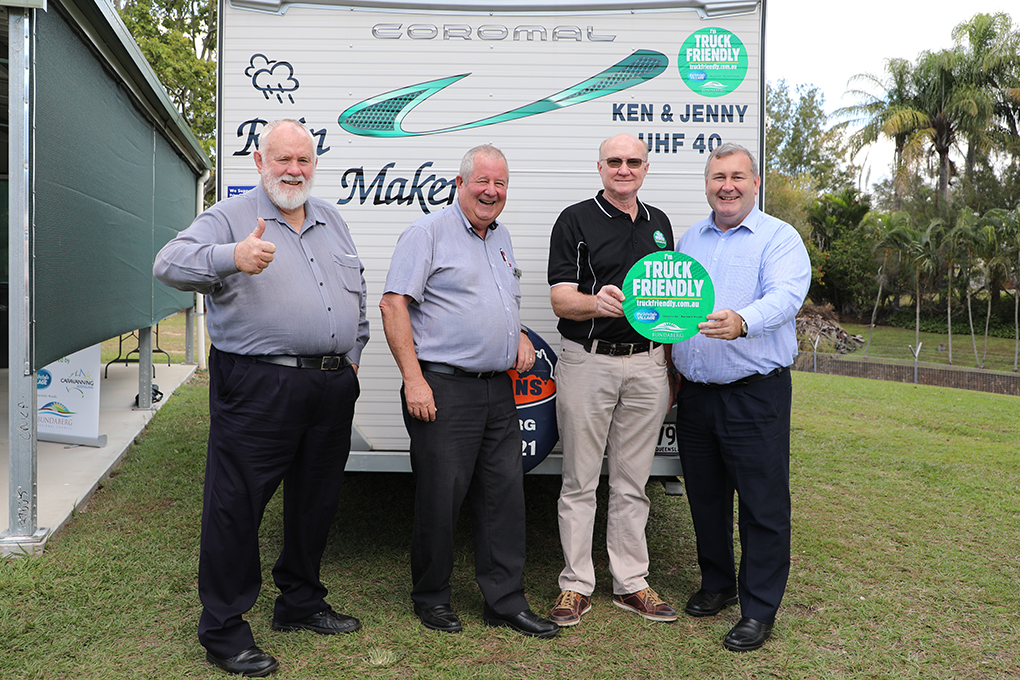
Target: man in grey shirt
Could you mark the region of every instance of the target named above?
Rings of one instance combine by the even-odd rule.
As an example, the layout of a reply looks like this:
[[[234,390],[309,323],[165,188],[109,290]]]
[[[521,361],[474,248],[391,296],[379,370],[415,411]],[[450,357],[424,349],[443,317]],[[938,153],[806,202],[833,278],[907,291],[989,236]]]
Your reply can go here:
[[[354,632],[361,626],[357,619],[334,612],[324,599],[328,592],[319,579],[320,563],[336,508],[349,451],[354,405],[360,391],[356,373],[369,333],[363,270],[347,226],[330,204],[310,196],[317,160],[311,135],[298,121],[282,120],[265,126],[254,158],[261,177],[260,185],[242,195],[221,201],[200,216],[157,254],[153,275],[167,286],[208,295],[207,324],[213,346],[210,355],[210,418],[198,584],[203,607],[198,632],[209,662],[229,672],[254,678],[275,672],[279,662],[256,646],[249,624],[241,618],[255,604],[261,584],[258,530],[266,505],[284,479],[284,547],[273,568],[273,578],[280,591],[275,604],[272,628],[281,631],[310,630],[323,634]]]
[[[484,597],[483,620],[487,625],[508,627],[530,637],[548,638],[557,634],[558,626],[534,614],[526,601],[522,580],[525,551],[525,529],[521,434],[508,369],[531,370],[536,354],[520,323],[520,277],[507,228],[496,220],[505,203],[509,169],[502,153],[488,144],[470,150],[463,159],[456,181],[458,200],[454,205],[416,220],[398,239],[380,305],[386,339],[404,380],[401,394],[416,486],[415,514],[411,551],[413,609],[425,627],[454,634],[463,626],[450,605],[454,531],[461,504],[466,496],[471,502],[477,581]]]

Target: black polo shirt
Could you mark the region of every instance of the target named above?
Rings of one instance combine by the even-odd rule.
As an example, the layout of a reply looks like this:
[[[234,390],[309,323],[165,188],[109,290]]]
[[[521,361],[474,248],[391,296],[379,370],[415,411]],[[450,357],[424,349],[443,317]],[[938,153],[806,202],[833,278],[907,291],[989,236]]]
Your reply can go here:
[[[596,197],[570,206],[561,213],[552,229],[548,269],[548,282],[551,287],[560,284],[576,284],[580,292],[594,296],[604,285],[611,284],[622,289],[624,280],[631,267],[641,258],[653,252],[674,249],[674,237],[669,219],[661,210],[639,202],[636,221],[610,203],[600,190]],[[564,337],[579,342],[595,339],[611,342],[639,342],[647,340],[635,331],[626,319],[601,317],[583,321],[560,318],[557,328]]]

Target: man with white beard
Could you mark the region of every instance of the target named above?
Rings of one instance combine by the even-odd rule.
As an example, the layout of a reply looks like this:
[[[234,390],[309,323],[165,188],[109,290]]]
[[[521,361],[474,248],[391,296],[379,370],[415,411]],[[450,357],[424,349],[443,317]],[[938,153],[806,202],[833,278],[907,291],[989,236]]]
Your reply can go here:
[[[212,342],[209,364],[210,419],[198,583],[203,609],[197,631],[209,662],[229,672],[257,678],[276,671],[278,660],[256,646],[250,626],[242,617],[255,604],[261,584],[258,531],[265,507],[282,481],[286,480],[283,526],[283,549],[272,571],[278,590],[271,627],[279,631],[309,630],[322,634],[349,633],[361,627],[358,619],[336,613],[325,600],[327,592],[319,577],[321,557],[336,508],[349,451],[355,401],[360,393],[356,370],[369,335],[363,269],[347,226],[331,204],[310,196],[316,163],[313,137],[298,121],[280,120],[265,126],[254,159],[262,179],[258,187],[220,202],[202,214],[158,253],[153,275],[167,286],[208,295],[207,325]]]

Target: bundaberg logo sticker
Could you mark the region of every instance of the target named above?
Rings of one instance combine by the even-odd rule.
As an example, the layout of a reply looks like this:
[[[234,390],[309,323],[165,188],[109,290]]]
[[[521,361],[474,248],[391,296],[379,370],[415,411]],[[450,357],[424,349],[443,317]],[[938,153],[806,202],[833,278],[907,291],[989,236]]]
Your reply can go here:
[[[616,93],[638,85],[661,74],[668,66],[668,57],[659,51],[638,50],[607,69],[569,88],[527,105],[490,117],[449,127],[423,131],[406,130],[403,126],[404,118],[416,107],[434,95],[471,74],[467,73],[416,84],[378,95],[350,107],[340,114],[338,122],[343,129],[355,135],[370,137],[409,137],[465,130],[516,120],[567,107]]]
[[[624,280],[623,292],[625,297],[622,305],[625,317],[638,333],[651,340],[667,344],[687,340],[698,333],[698,323],[703,322],[714,307],[714,286],[705,268],[696,260],[684,254],[671,251],[661,251],[646,256],[633,265]]]

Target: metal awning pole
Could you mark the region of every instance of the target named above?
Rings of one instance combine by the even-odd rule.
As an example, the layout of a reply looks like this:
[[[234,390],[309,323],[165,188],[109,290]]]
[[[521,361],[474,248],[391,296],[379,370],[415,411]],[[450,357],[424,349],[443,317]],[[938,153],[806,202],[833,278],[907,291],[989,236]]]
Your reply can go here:
[[[7,530],[0,534],[0,551],[5,554],[34,551],[33,545],[41,545],[50,531],[38,526],[37,464],[36,379],[33,363],[34,336],[32,282],[33,163],[34,49],[35,45],[34,26],[35,10],[10,7],[8,11],[9,51],[9,246],[10,281],[9,297],[9,521]]]

